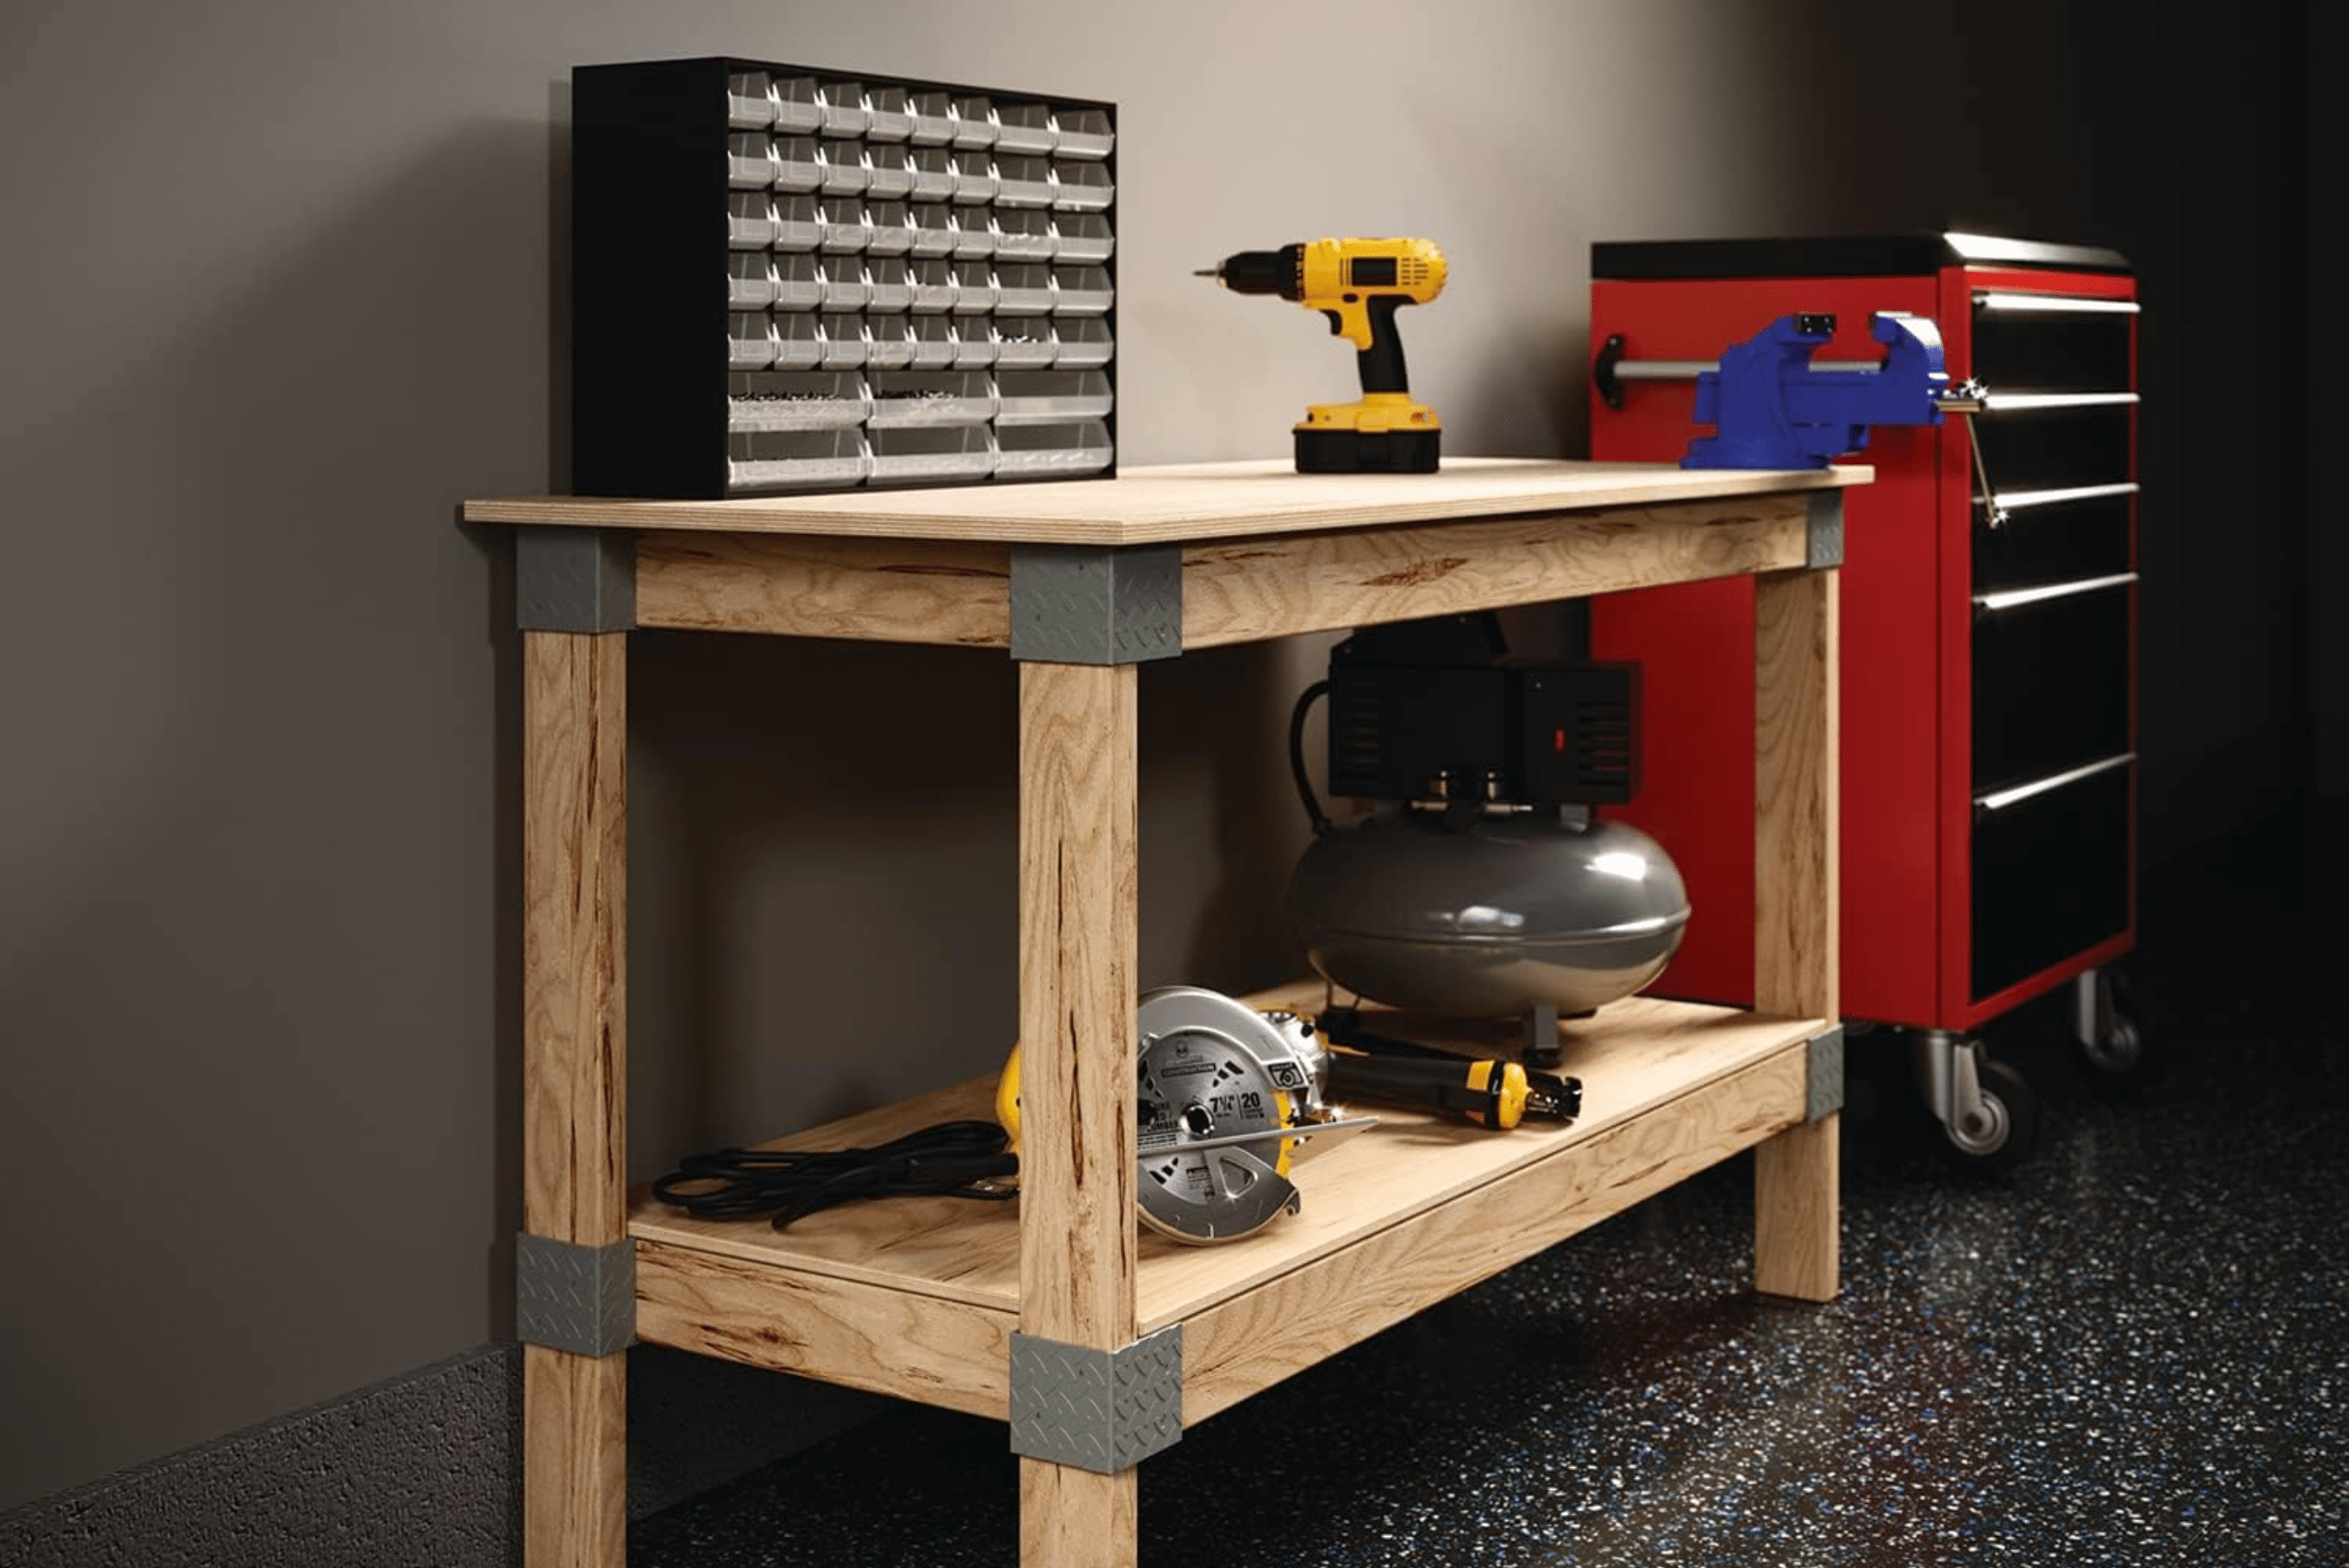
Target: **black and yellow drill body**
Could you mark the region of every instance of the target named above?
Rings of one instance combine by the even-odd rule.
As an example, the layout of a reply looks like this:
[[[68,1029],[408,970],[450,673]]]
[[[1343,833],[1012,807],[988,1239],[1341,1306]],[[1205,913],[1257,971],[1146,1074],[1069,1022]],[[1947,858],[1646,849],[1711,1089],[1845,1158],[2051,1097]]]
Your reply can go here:
[[[1278,295],[1323,314],[1332,332],[1355,345],[1362,396],[1357,402],[1308,406],[1306,418],[1295,427],[1296,464],[1300,473],[1436,472],[1440,459],[1441,427],[1434,409],[1411,398],[1395,314],[1403,305],[1430,303],[1442,293],[1447,279],[1447,262],[1433,240],[1400,237],[1396,239],[1329,239],[1286,245],[1275,250],[1238,252],[1207,272],[1238,293]]]

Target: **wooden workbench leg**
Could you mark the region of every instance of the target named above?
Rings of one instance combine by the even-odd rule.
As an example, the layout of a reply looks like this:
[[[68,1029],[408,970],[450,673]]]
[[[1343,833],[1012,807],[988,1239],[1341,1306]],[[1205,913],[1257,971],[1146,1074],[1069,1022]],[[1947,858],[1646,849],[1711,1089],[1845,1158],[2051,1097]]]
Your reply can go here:
[[[1090,1350],[1119,1351],[1136,1339],[1135,1118],[1137,766],[1137,667],[1026,662],[1020,665],[1020,1277],[1022,1333]],[[1136,1470],[1108,1474],[1025,1456],[1020,1462],[1021,1561],[1025,1568],[1133,1568],[1137,1549]]]
[[[1756,578],[1756,1009],[1792,1018],[1838,1018],[1838,572],[1827,569],[1774,573]],[[1831,1113],[1777,1135],[1756,1149],[1756,1289],[1817,1302],[1831,1299],[1839,1289],[1839,1118]]]
[[[523,1229],[529,1234],[588,1248],[607,1247],[625,1236],[625,633],[524,632],[524,1070]],[[528,1568],[621,1568],[624,1561],[626,1355],[586,1356],[529,1343],[524,1346],[524,1557]]]

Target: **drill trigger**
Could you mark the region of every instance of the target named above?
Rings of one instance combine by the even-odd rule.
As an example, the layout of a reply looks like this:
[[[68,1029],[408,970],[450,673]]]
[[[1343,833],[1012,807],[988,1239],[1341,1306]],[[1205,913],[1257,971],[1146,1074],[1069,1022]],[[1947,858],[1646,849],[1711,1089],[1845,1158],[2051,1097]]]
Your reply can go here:
[[[1320,311],[1330,323],[1330,332],[1332,336],[1342,335],[1343,326],[1340,312],[1330,309],[1324,309]]]

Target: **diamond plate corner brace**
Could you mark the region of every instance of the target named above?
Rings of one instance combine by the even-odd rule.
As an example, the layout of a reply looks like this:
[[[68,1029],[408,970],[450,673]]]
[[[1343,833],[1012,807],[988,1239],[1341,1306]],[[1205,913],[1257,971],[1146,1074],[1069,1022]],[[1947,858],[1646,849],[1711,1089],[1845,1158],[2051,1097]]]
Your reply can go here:
[[[1013,547],[1010,557],[1010,656],[1017,661],[1106,665],[1126,664],[1175,657],[1182,652],[1182,564],[1180,546],[1108,547],[1028,545]]]
[[[1813,570],[1842,566],[1844,559],[1844,495],[1841,489],[1810,492],[1808,495],[1806,567]]]
[[[1844,1030],[1839,1024],[1807,1040],[1807,1077],[1806,1122],[1816,1122],[1842,1109],[1844,1099]]]
[[[635,571],[635,537],[626,530],[528,526],[516,530],[517,620],[521,630],[591,633],[631,630],[636,621]]]
[[[633,1239],[624,1239],[605,1246],[595,1247],[518,1232],[516,1256],[517,1337],[524,1342],[589,1356],[601,1357],[626,1349],[634,1340],[636,1305]]]
[[[1010,1448],[1016,1453],[1103,1473],[1119,1473],[1181,1439],[1182,1373],[1181,1326],[1174,1323],[1114,1351],[1096,1351],[1013,1332],[1010,1357]]]

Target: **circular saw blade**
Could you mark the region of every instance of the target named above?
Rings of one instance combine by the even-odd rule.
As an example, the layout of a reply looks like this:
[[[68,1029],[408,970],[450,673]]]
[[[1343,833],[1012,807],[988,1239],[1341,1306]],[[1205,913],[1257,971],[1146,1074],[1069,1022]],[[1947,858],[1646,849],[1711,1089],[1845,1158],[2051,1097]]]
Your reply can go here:
[[[1139,1016],[1138,1092],[1139,1205],[1143,1219],[1154,1229],[1189,1243],[1230,1240],[1252,1233],[1294,1205],[1297,1191],[1287,1173],[1297,1105],[1310,1102],[1315,1092],[1310,1064],[1272,1020],[1231,998],[1192,987],[1167,987],[1144,996]]]

